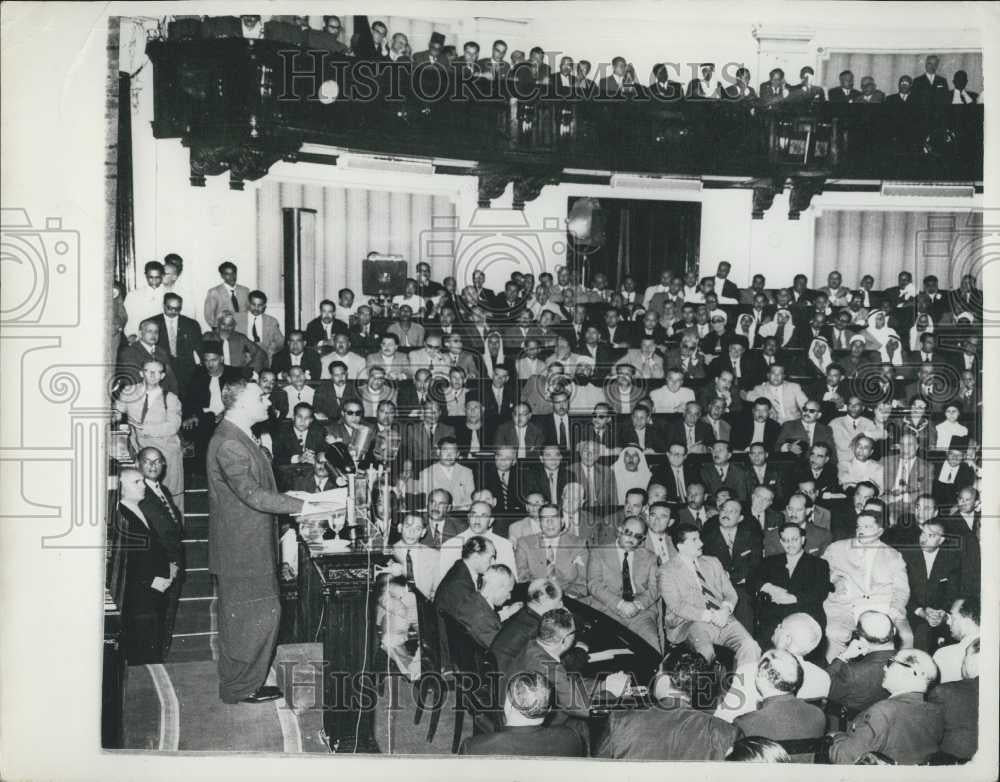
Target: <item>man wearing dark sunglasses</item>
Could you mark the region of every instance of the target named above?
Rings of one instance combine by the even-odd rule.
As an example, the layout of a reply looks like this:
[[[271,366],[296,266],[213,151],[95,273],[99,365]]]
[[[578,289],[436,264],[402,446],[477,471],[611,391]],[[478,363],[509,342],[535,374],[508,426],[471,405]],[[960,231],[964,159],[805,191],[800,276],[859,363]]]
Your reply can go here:
[[[658,591],[656,558],[644,544],[647,534],[646,524],[640,517],[628,517],[618,526],[615,544],[591,549],[588,584],[594,606],[626,626],[645,640],[655,649],[661,649],[657,624]]]
[[[901,649],[885,662],[882,685],[890,696],[872,705],[853,720],[846,733],[840,732],[834,734],[830,748],[830,761],[839,764],[853,764],[865,752],[880,752],[894,759],[898,765],[923,763],[938,750],[944,732],[943,709],[939,704],[926,702],[925,697],[929,684],[937,678],[938,670],[930,655],[918,649]]]
[[[177,293],[166,293],[163,297],[163,312],[150,319],[159,326],[158,346],[170,354],[172,366],[177,378],[180,394],[184,395],[197,365],[194,353],[200,353],[202,346],[202,332],[196,320],[181,314],[183,299]]]

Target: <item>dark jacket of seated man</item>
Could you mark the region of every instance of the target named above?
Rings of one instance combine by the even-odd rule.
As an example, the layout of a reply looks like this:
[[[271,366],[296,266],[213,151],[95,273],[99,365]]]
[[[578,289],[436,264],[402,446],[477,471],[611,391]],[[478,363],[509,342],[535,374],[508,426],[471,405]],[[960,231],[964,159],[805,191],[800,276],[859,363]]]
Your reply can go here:
[[[293,421],[287,419],[280,422],[273,435],[274,461],[277,465],[290,464],[293,456],[302,456],[303,449],[299,442],[297,430],[295,430]],[[325,430],[322,424],[313,420],[306,431],[305,448],[316,453],[323,450],[325,443]]]
[[[718,761],[723,759],[741,733],[735,726],[698,708],[699,682],[706,673],[708,664],[701,656],[681,646],[663,661],[662,671],[653,681],[651,694],[657,701],[651,709],[615,710],[610,714],[606,730],[593,754],[599,757],[634,760],[653,760],[674,761],[689,760]]]
[[[459,755],[499,755],[585,757],[585,743],[582,735],[567,725],[544,726],[551,700],[549,680],[541,674],[529,672],[518,672],[508,680],[504,705],[504,727],[497,731],[467,738],[461,744]]]

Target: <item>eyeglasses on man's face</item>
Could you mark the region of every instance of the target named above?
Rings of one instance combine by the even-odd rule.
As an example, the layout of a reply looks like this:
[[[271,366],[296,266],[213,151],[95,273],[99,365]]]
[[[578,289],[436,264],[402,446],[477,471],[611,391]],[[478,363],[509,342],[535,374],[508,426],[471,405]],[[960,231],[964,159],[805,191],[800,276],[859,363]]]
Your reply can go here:
[[[343,415],[352,416],[361,416],[362,412],[361,410],[345,410]]]
[[[894,664],[904,667],[909,669],[915,673],[917,673],[916,668],[910,663],[896,659],[897,658],[893,658],[884,663],[883,667],[886,671]]]

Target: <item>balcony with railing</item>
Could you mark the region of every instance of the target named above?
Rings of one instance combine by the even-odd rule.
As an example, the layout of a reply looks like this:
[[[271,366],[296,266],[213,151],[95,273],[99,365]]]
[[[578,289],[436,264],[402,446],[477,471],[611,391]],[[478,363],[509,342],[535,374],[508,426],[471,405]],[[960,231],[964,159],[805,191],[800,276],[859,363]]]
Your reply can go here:
[[[981,106],[806,103],[789,99],[769,106],[750,100],[667,100],[638,85],[628,97],[604,97],[591,90],[558,90],[519,75],[495,81],[463,74],[459,69],[365,60],[289,42],[261,39],[152,39],[146,47],[154,68],[154,136],[181,139],[190,149],[191,183],[204,184],[204,177],[228,172],[234,190],[261,176],[278,160],[299,161],[302,144],[310,143],[371,153],[471,161],[477,165],[465,172],[479,175],[498,170],[557,175],[567,168],[680,176],[721,176],[763,181],[802,179],[898,180],[978,183],[983,173],[983,112]]]

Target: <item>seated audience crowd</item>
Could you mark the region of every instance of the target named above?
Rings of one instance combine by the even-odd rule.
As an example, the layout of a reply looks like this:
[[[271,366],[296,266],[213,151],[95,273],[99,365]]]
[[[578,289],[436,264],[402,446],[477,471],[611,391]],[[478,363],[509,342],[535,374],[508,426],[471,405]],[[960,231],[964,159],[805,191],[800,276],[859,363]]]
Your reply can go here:
[[[851,764],[877,752],[897,763],[923,763],[940,754],[965,761],[975,753],[980,606],[979,471],[982,295],[969,275],[952,291],[928,275],[918,287],[907,270],[882,290],[868,274],[850,288],[836,270],[816,289],[799,273],[788,288],[771,288],[759,274],[745,290],[736,286],[724,261],[713,276],[665,273],[643,291],[627,276],[616,291],[599,271],[586,281],[566,267],[537,275],[517,272],[495,293],[480,270],[461,289],[456,278],[433,281],[429,264],[419,263],[401,293],[360,300],[350,288],[321,303],[315,317],[288,335],[267,311],[268,293],[240,285],[234,262],[219,265],[220,283],[198,298],[186,287],[179,255],[145,264],[145,285],[122,297],[115,404],[146,460],[123,480],[123,510],[130,532],[156,540],[139,566],[145,659],[159,659],[168,640],[156,631],[175,607],[184,567],[176,546],[185,471],[203,470],[206,445],[223,412],[222,390],[232,379],[253,375],[268,396],[271,416],[253,431],[273,460],[279,487],[314,493],[339,484],[340,473],[326,454],[335,447],[383,475],[375,520],[403,589],[385,593],[386,645],[399,661],[416,599],[429,602],[505,674],[503,731],[464,742],[467,754],[591,754],[620,758],[757,760],[778,755],[766,743],[821,739],[842,715],[844,724],[824,742],[830,761]],[[645,694],[661,708],[611,711],[601,741],[592,744],[585,727],[596,686],[580,676],[579,650],[593,642],[572,611],[583,605],[663,662]],[[725,670],[732,674],[708,701],[700,685]],[[612,674],[603,686],[614,697],[626,690],[624,674]],[[204,333],[191,313],[203,306]]]

